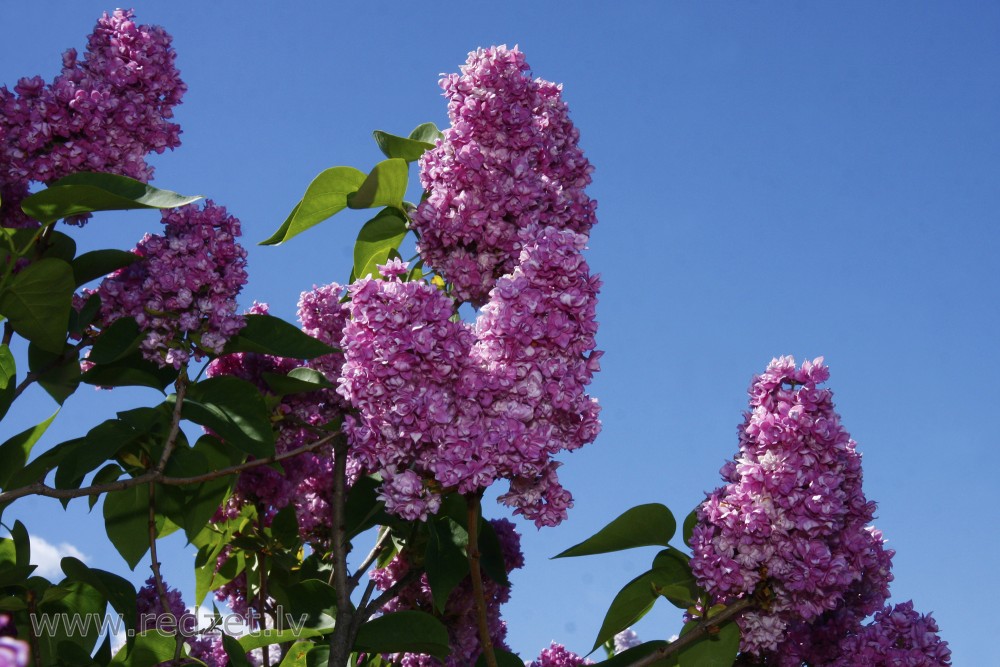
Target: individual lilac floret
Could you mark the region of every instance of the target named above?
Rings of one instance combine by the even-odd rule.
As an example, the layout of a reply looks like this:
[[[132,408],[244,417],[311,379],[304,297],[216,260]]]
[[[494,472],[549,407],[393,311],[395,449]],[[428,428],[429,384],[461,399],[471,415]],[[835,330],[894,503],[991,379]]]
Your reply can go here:
[[[169,121],[186,88],[177,71],[170,36],[159,26],[136,25],[132,10],[118,10],[99,19],[81,59],[74,48],[64,53],[62,72],[48,85],[40,77],[22,78],[12,91],[0,86],[0,223],[4,226],[31,226],[37,224],[24,216],[19,206],[32,181],[47,183],[77,171],[112,172],[148,182],[154,169],[144,161],[148,154],[179,146],[180,127]]]
[[[434,611],[432,594],[426,574],[402,587],[397,596],[384,607],[382,611],[420,610],[435,614],[447,626],[451,653],[443,664],[447,667],[468,667],[475,664],[480,652],[476,609],[471,581],[468,576],[453,590],[446,601],[443,613]],[[492,643],[495,647],[509,650],[505,641],[507,630],[506,623],[500,618],[500,606],[509,600],[511,588],[500,585],[483,573],[483,588],[487,606],[487,622]],[[499,541],[507,573],[523,567],[524,561],[520,546],[520,538],[512,522],[503,519],[490,520]],[[404,555],[398,555],[383,568],[373,570],[371,576],[380,590],[386,590],[406,575],[411,567]],[[405,667],[436,667],[442,664],[438,659],[422,654],[396,654],[391,657],[393,664]]]
[[[868,527],[876,505],[866,499],[862,490],[861,457],[835,411],[830,390],[818,387],[830,374],[820,358],[797,369],[791,356],[773,360],[764,374],[755,377],[750,389],[750,410],[739,430],[740,452],[721,469],[727,484],[710,494],[698,511],[698,524],[693,532],[691,568],[699,582],[717,601],[727,602],[759,592],[770,602],[765,608],[748,611],[740,618],[742,651],[754,654],[775,650],[798,623],[811,624],[827,612],[852,605],[873,612],[886,601],[891,552],[884,549],[880,534]]]
[[[472,354],[484,372],[489,396],[481,402],[491,422],[490,435],[480,447],[498,470],[497,475],[511,479],[511,491],[500,499],[539,525],[555,525],[564,519],[573,499],[559,484],[551,457],[564,450],[572,451],[594,440],[600,431],[599,404],[585,392],[599,366],[600,352],[595,350],[597,329],[596,308],[600,280],[591,274],[582,254],[587,238],[571,231],[544,227],[533,242],[522,250],[516,269],[498,281],[476,324],[477,342]],[[460,465],[459,451],[453,457],[444,457],[442,465]]]
[[[203,208],[191,205],[163,212],[164,235],[146,235],[133,251],[141,259],[105,278],[99,288],[103,325],[109,325],[121,317],[133,317],[146,335],[140,346],[144,357],[162,367],[171,366],[180,369],[192,355],[199,360],[206,354],[219,354],[227,341],[244,326],[244,318],[236,313],[236,297],[247,281],[245,249],[235,241],[240,234],[240,223],[236,218],[228,215],[225,208],[208,201]]]
[[[578,667],[582,665],[589,665],[596,664],[591,661],[567,650],[563,645],[552,642],[549,648],[543,649],[536,660],[526,663],[526,667]]]
[[[912,603],[908,601],[892,607],[887,606],[876,614],[873,622],[842,641],[840,647],[840,656],[827,664],[831,667],[854,667],[858,665],[869,667],[946,667],[951,664],[951,652],[946,641],[939,639],[937,622],[929,615],[922,615],[914,611]]]
[[[567,105],[561,100],[561,86],[539,79],[532,80],[522,52],[501,46],[472,52],[459,73],[441,79],[451,124],[435,148],[426,152],[419,162],[421,183],[430,195],[415,211],[412,224],[419,236],[418,249],[425,261],[452,283],[455,298],[478,305],[484,302],[496,279],[514,269],[522,245],[532,239],[540,226],[553,226],[587,234],[595,221],[596,204],[583,191],[591,180],[592,168],[577,145],[579,133],[569,119]]]

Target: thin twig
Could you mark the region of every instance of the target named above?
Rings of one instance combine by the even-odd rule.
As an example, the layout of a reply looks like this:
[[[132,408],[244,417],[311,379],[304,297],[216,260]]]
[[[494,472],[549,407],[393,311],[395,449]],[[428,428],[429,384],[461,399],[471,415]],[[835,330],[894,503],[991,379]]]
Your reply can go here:
[[[330,655],[329,666],[334,667],[346,667],[353,640],[352,630],[354,613],[351,604],[351,594],[353,590],[347,572],[347,549],[345,509],[347,480],[346,471],[347,447],[346,441],[341,438],[334,446],[333,492],[331,504],[332,523],[331,528],[331,548],[334,570],[332,574],[334,583],[337,607],[337,616],[330,642]]]
[[[175,639],[175,651],[171,663],[174,664],[179,660],[182,648],[183,639],[178,632],[178,621],[171,608],[166,588],[160,570],[160,564],[158,558],[156,542],[157,534],[155,504],[155,485],[151,482],[148,487],[149,500],[148,507],[148,532],[150,548],[151,562],[150,566],[153,573],[155,587],[161,607],[165,616],[169,620]],[[159,624],[154,622],[158,629]]]
[[[498,667],[498,665],[489,631],[485,595],[480,567],[480,554],[478,540],[479,509],[481,493],[466,494],[468,541],[467,553],[470,569],[470,573],[477,613],[481,652],[485,658],[487,667]]]
[[[153,471],[123,480],[74,489],[60,489],[49,486],[41,482],[0,493],[0,505],[11,502],[19,498],[32,495],[64,499],[70,499],[132,488],[139,485],[153,482],[169,486],[184,486],[213,480],[222,477],[241,473],[246,470],[288,459],[303,453],[314,451],[340,436],[338,433],[281,454],[245,462],[240,464],[198,475],[186,477],[171,477]]]
[[[187,375],[186,366],[182,366],[179,375],[175,382],[175,403],[171,418],[171,424],[161,457],[153,471],[162,474],[165,469],[169,459],[175,449],[177,439],[180,429],[181,412],[186,391],[187,379]]]
[[[349,580],[355,588],[368,569],[375,561],[379,556],[390,536],[390,530],[384,529],[379,535],[377,541],[370,552],[350,577]],[[361,608],[365,604],[362,603]]]
[[[29,641],[31,649],[32,659],[35,667],[43,667],[39,638],[35,630],[35,622],[30,623]],[[29,616],[34,619],[37,609],[35,601],[36,592],[29,589],[27,593],[27,599]]]
[[[267,626],[266,618],[267,608],[266,602],[267,598],[267,585],[266,562],[265,556],[262,550],[256,550],[256,556],[257,560],[259,581],[258,592],[258,600],[259,628],[262,632]],[[262,667],[270,667],[270,646],[261,647],[262,663]],[[258,530],[263,534],[263,507],[258,503],[257,510]]]
[[[712,633],[717,628],[732,620],[753,605],[753,600],[749,598],[744,598],[733,603],[717,614],[708,618],[702,618],[696,627],[674,641],[629,665],[626,667],[647,667],[663,659],[677,654],[681,651]]]

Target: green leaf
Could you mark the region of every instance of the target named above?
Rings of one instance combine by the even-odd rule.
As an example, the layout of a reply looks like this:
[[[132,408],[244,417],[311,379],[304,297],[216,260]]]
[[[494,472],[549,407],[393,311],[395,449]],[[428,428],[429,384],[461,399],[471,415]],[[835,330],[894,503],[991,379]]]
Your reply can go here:
[[[230,340],[224,350],[224,354],[239,352],[252,352],[305,360],[311,359],[338,351],[337,350],[308,335],[295,326],[276,317],[268,315],[252,314],[245,316],[246,324],[239,334]]]
[[[28,351],[29,370],[35,374],[38,383],[58,404],[62,405],[68,397],[74,393],[80,384],[80,371],[79,352],[71,345],[65,344],[61,353],[55,353],[41,349],[36,343],[30,343]]]
[[[286,548],[297,548],[301,540],[299,538],[299,528],[294,505],[290,504],[277,512],[272,520],[270,528],[272,536]]]
[[[345,504],[345,524],[347,528],[347,537],[350,539],[375,525],[384,516],[384,503],[378,500],[378,491],[381,481],[365,475],[357,480],[348,492]]]
[[[329,656],[330,648],[328,644],[324,644],[320,643],[312,648],[307,655],[306,667],[329,667]]]
[[[346,200],[349,207],[353,209],[375,208],[385,206],[390,206],[402,209],[407,184],[408,174],[407,164],[405,160],[397,158],[391,158],[377,164],[354,193],[348,194]]]
[[[283,395],[312,392],[322,389],[334,389],[335,385],[328,381],[323,374],[311,368],[301,367],[294,369],[286,375],[265,372],[262,377],[269,387],[278,395]]]
[[[208,427],[223,439],[242,450],[259,458],[274,456],[274,436],[267,407],[257,388],[253,384],[232,376],[219,376],[190,385],[181,409],[182,417],[200,425]],[[171,396],[167,402],[172,403],[175,397]]]
[[[415,141],[427,143],[432,145],[436,144],[437,140],[443,138],[443,133],[439,130],[435,124],[431,122],[427,122],[417,126],[410,134],[408,138]]]
[[[479,528],[479,542],[482,570],[497,583],[506,587],[510,585],[501,544],[492,523],[480,517]]]
[[[404,652],[429,654],[443,659],[450,651],[447,629],[438,619],[424,612],[409,610],[386,614],[362,625],[358,630],[353,649],[355,651],[387,653]]]
[[[124,472],[117,464],[111,463],[101,468],[92,479],[92,484],[97,485],[110,483],[118,480]],[[99,493],[88,496],[89,509],[93,509],[100,497]]]
[[[0,344],[0,419],[2,419],[6,414],[15,397],[16,385],[16,365],[15,360],[7,344]]]
[[[135,587],[127,580],[117,575],[103,570],[90,568],[78,559],[71,557],[66,557],[61,560],[61,567],[63,571],[70,580],[86,583],[103,595],[118,613],[124,622],[126,629],[126,636],[132,641],[138,615],[137,606],[137,593]]]
[[[15,566],[29,566],[31,561],[30,550],[30,538],[24,525],[19,521],[15,521],[14,525],[10,532],[15,551]]]
[[[646,642],[627,650],[599,663],[603,667],[628,667],[634,664],[640,659],[652,654],[659,649],[668,645],[668,641],[658,640]],[[677,656],[670,657],[661,659],[651,663],[649,667],[675,667],[677,664]]]
[[[291,607],[289,613],[293,619],[300,619],[304,621],[303,628],[319,632],[328,631],[334,627],[337,613],[336,600],[336,593],[333,587],[326,583],[317,579],[308,579],[290,586],[286,589]]]
[[[47,429],[58,413],[58,411],[46,420],[37,425],[27,429],[9,439],[0,446],[0,488],[7,489],[12,487],[8,486],[17,473],[25,469],[32,448]]]
[[[734,622],[730,621],[720,627],[717,633],[711,634],[679,652],[678,661],[680,667],[732,667],[738,655],[740,640],[740,633],[738,625]],[[685,624],[680,634],[683,635],[697,627],[699,622],[694,620]]]
[[[498,667],[524,667],[525,662],[515,654],[500,648],[494,647],[494,653]],[[486,667],[487,663],[485,654],[481,653],[475,664],[475,667]]]
[[[685,517],[682,528],[682,534],[684,543],[690,546],[694,528],[696,527],[698,520],[697,514],[700,504]]]
[[[98,364],[80,376],[81,381],[87,384],[102,387],[138,386],[152,388],[162,392],[176,380],[178,373],[174,368],[169,366],[162,368],[143,358],[139,352],[135,352],[119,360],[108,364]]]
[[[308,667],[307,657],[310,651],[315,645],[312,641],[296,641],[290,648],[278,667]]]
[[[227,497],[236,477],[229,476],[183,487],[184,497],[180,526],[185,530],[189,543],[202,530]],[[193,465],[185,465],[179,468],[167,468],[172,470],[178,470],[181,476],[190,476],[211,470],[218,470],[237,463],[230,456],[231,450],[224,449],[217,439],[205,435],[198,440],[193,449],[177,450],[175,454],[183,452],[177,463],[186,463],[185,457],[204,466],[196,472]],[[173,456],[170,463],[174,463]]]
[[[29,265],[12,277],[8,285],[0,294],[0,314],[6,316],[14,330],[25,338],[52,352],[62,352],[66,339],[73,294],[75,287],[72,269],[68,263],[58,259],[43,259]]]
[[[469,575],[469,566],[466,551],[469,537],[466,529],[449,517],[439,517],[428,522],[428,542],[425,554],[425,568],[435,607],[438,611],[443,612],[447,599],[456,586]]]
[[[135,642],[130,652],[128,645],[124,646],[117,652],[108,667],[151,667],[172,660],[176,646],[176,639],[170,635],[165,635],[158,631],[151,631],[135,636]]]
[[[105,421],[91,429],[85,437],[83,445],[79,447],[76,453],[61,464],[57,472],[56,481],[58,488],[78,488],[85,476],[106,461],[112,458],[122,449],[147,434],[137,431],[126,422],[116,419]]]
[[[558,554],[555,558],[580,556],[612,552],[636,547],[656,545],[667,546],[676,529],[676,523],[669,509],[663,505],[654,503],[636,506],[628,510],[588,539]]]
[[[301,638],[306,638],[320,635],[321,633],[315,630],[307,628],[302,628],[301,630],[289,629],[280,630],[276,629],[267,629],[248,633],[239,638],[238,643],[241,649],[245,652],[273,644],[289,642]]]
[[[133,570],[149,549],[149,530],[148,526],[149,514],[149,493],[147,485],[139,485],[126,489],[109,492],[105,498],[103,508],[106,531],[111,542]]]
[[[72,237],[58,231],[52,231],[40,256],[44,258],[53,258],[62,260],[69,263],[73,261],[76,251],[76,244]]]
[[[227,634],[223,634],[222,639],[223,647],[230,660],[229,667],[252,667],[252,663],[247,659],[245,650],[237,639]]]
[[[115,249],[105,249],[87,252],[74,259],[71,264],[76,285],[81,286],[91,281],[105,276],[129,265],[138,260],[139,256],[132,252]]]
[[[637,622],[651,609],[661,590],[677,585],[678,580],[683,581],[685,576],[690,576],[690,572],[679,572],[677,568],[672,567],[654,568],[640,575],[625,585],[613,600],[606,614],[592,650],[594,650],[618,633]]]
[[[655,593],[666,598],[673,604],[682,609],[686,609],[696,603],[703,592],[698,585],[689,565],[689,559],[686,555],[671,547],[658,553],[653,562],[652,572],[656,573],[653,577],[652,585]]]
[[[94,342],[88,360],[96,364],[110,364],[126,357],[137,350],[145,335],[140,329],[135,319],[130,317],[124,317],[115,321],[101,332]]]
[[[384,264],[388,261],[391,252],[397,249],[407,233],[406,221],[403,215],[396,209],[386,208],[364,225],[358,235],[354,250],[354,275],[361,278],[371,275],[377,277],[378,273],[377,265]]]
[[[198,200],[201,196],[186,196],[166,190],[162,190],[128,177],[96,172],[79,172],[60,179],[50,184],[46,189],[31,195],[22,201],[22,209],[28,216],[47,224],[62,218],[96,211],[138,209],[163,209],[180,207]]]
[[[274,245],[288,240],[309,228],[331,217],[347,207],[348,196],[358,190],[366,180],[364,173],[352,167],[339,166],[328,169],[319,174],[308,187],[302,199],[275,233],[260,244],[265,245]]]
[[[379,130],[374,130],[373,136],[379,148],[387,158],[400,158],[409,163],[418,160],[425,151],[434,148],[434,143],[398,136]]]
[[[107,606],[106,598],[101,592],[85,582],[63,582],[58,588],[65,589],[65,593],[50,597],[38,605],[38,612],[51,618],[60,616],[66,621],[52,633],[40,633],[38,638],[41,650],[41,664],[49,665],[58,664],[57,656],[62,654],[59,645],[63,642],[69,641],[77,645],[89,654],[94,648],[101,633],[100,619],[104,616]],[[77,623],[76,627],[68,627],[73,621]]]

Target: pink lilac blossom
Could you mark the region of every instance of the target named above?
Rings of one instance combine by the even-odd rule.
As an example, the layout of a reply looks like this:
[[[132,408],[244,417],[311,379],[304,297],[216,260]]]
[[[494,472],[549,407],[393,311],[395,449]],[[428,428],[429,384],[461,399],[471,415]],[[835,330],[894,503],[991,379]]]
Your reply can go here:
[[[12,91],[0,86],[0,195],[2,202],[0,225],[17,227],[37,225],[21,212],[20,205],[32,181],[47,183],[77,171],[96,171],[120,174],[146,182],[152,178],[153,168],[144,161],[149,152],[161,153],[179,146],[180,127],[169,121],[186,88],[177,71],[170,36],[159,26],[136,25],[132,10],[118,10],[99,19],[81,59],[74,48],[63,54],[63,70],[49,85],[39,76],[20,79]],[[75,218],[78,223],[88,216]]]
[[[191,205],[163,212],[164,235],[146,235],[133,251],[141,259],[105,278],[98,289],[101,300],[101,319],[105,327],[122,317],[133,317],[146,335],[140,346],[144,357],[160,366],[182,367],[193,354],[196,360],[207,354],[219,354],[227,341],[244,326],[244,318],[236,313],[236,296],[247,282],[246,251],[235,239],[240,236],[240,222],[223,208],[208,200],[203,208]]]
[[[830,377],[821,357],[796,369],[794,358],[784,357],[772,361],[763,375],[755,377],[750,388],[750,410],[739,430],[740,452],[721,469],[726,485],[711,493],[698,510],[698,523],[692,537],[692,570],[702,586],[718,601],[728,602],[763,590],[771,599],[767,608],[748,611],[739,620],[742,632],[741,647],[744,652],[757,655],[776,650],[800,623],[811,624],[824,614],[851,605],[862,617],[880,607],[887,597],[891,551],[885,549],[880,534],[866,525],[873,519],[875,504],[865,498],[862,488],[861,457],[835,411],[830,390],[818,387]]]
[[[542,650],[537,659],[526,664],[526,667],[578,667],[582,665],[589,665],[596,664],[591,661],[567,650],[564,646],[554,642],[552,642],[549,648]]]
[[[613,639],[614,651],[616,655],[630,649],[640,645],[642,642],[637,633],[630,628],[627,628],[615,635]]]
[[[592,168],[577,145],[579,133],[570,120],[560,86],[541,79],[532,80],[523,54],[516,48],[501,46],[472,52],[459,73],[441,79],[451,124],[436,147],[426,152],[419,162],[421,183],[429,195],[414,212],[412,225],[419,236],[418,249],[426,262],[450,281],[456,299],[481,305],[498,277],[513,270],[522,244],[532,241],[539,226],[552,226],[587,234],[595,221],[596,204],[583,191],[591,181]]]
[[[477,464],[471,447],[484,435],[478,404],[465,398],[478,392],[479,379],[468,355],[474,339],[470,326],[452,319],[454,305],[447,295],[426,283],[364,278],[350,286],[349,319],[343,334],[344,365],[338,390],[357,412],[345,418],[344,429],[350,440],[352,454],[367,471],[381,471],[386,479],[381,495],[393,512],[408,520],[418,519],[437,510],[441,499],[423,481],[431,476],[438,448],[464,447],[471,465]]]
[[[476,609],[469,576],[453,590],[446,601],[443,614],[433,611],[433,599],[426,573],[419,578],[402,587],[398,595],[383,608],[384,612],[407,610],[420,610],[436,614],[448,629],[451,653],[443,663],[432,656],[421,654],[397,654],[390,656],[393,664],[405,667],[465,667],[475,664],[480,652]],[[487,605],[487,622],[492,642],[495,647],[509,650],[505,641],[507,630],[506,623],[500,618],[500,606],[509,600],[511,588],[502,586],[483,574],[483,588]],[[524,561],[520,546],[520,538],[512,522],[503,519],[490,520],[498,538],[507,573],[523,567]],[[404,554],[398,555],[383,568],[373,570],[370,575],[379,590],[386,590],[406,575],[411,567]]]
[[[540,526],[560,523],[572,505],[572,496],[559,484],[554,456],[592,442],[600,430],[598,403],[585,393],[602,354],[595,350],[596,296],[601,282],[591,274],[582,254],[587,238],[570,231],[546,227],[522,250],[516,270],[499,280],[474,328],[454,317],[454,304],[445,293],[426,283],[363,279],[350,286],[350,314],[343,340],[345,359],[339,391],[358,412],[344,422],[354,455],[367,470],[383,474],[382,496],[388,511],[408,519],[425,519],[440,503],[433,486],[470,494],[502,478],[510,479],[510,489],[500,500]]]
[[[17,633],[15,624],[8,614],[0,614],[0,667],[27,667],[30,663],[30,647],[27,642],[16,639]]]
[[[150,576],[137,593],[138,628],[140,632],[155,630],[173,632],[175,628],[185,639],[191,656],[202,661],[209,667],[225,667],[229,661],[219,635],[198,635],[197,617],[186,609],[180,592],[164,583],[169,609],[176,623],[169,621],[163,608],[156,586],[155,579]],[[159,663],[166,666],[172,662]]]
[[[831,667],[853,667],[860,665],[871,667],[945,667],[951,664],[951,652],[946,641],[942,641],[938,635],[938,626],[930,615],[922,615],[914,611],[912,603],[908,601],[892,607],[888,606],[876,613],[874,621],[842,641],[840,645],[840,656],[827,664]]]
[[[585,392],[598,369],[601,352],[596,350],[596,306],[600,280],[591,274],[583,255],[587,237],[567,230],[540,228],[537,238],[522,250],[515,270],[498,281],[476,324],[477,341],[472,355],[483,370],[488,389],[481,398],[493,438],[484,443],[500,476],[511,479],[511,490],[499,499],[539,525],[558,525],[572,505],[572,497],[558,482],[553,456],[564,450],[572,451],[594,440],[600,431],[599,404]]]

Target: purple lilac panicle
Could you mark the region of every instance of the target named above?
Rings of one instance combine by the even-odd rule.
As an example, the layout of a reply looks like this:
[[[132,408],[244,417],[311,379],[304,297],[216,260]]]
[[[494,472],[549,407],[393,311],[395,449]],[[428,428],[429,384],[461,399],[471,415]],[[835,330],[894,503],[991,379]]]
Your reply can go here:
[[[16,639],[17,631],[14,622],[8,614],[0,614],[0,667],[28,667],[30,660],[30,648],[27,642]]]
[[[432,656],[421,654],[396,654],[391,657],[393,663],[406,667],[467,667],[475,664],[480,652],[476,611],[471,581],[468,576],[450,593],[440,618],[448,630],[451,652],[444,664]],[[495,647],[509,650],[505,641],[507,630],[506,623],[500,618],[500,606],[509,600],[511,588],[502,586],[483,574],[483,588],[487,606],[487,622],[492,642]],[[396,597],[383,608],[384,612],[407,610],[421,610],[438,615],[433,609],[433,598],[426,574],[422,574],[420,578],[404,586]],[[520,538],[512,522],[504,519],[490,520],[498,538],[507,573],[523,567],[524,561],[520,546]],[[373,570],[370,576],[380,590],[386,590],[406,575],[410,566],[404,555],[398,555],[383,568]]]
[[[569,119],[567,105],[561,100],[561,86],[539,79],[532,80],[523,54],[516,48],[501,46],[473,51],[459,73],[441,79],[451,124],[435,148],[426,152],[420,161],[420,179],[430,196],[416,208],[412,223],[420,238],[418,248],[425,261],[452,283],[456,298],[478,305],[484,302],[497,278],[512,271],[523,243],[531,240],[539,226],[553,226],[587,234],[595,221],[596,204],[583,191],[591,180],[592,168],[577,145],[579,133]]]
[[[784,357],[772,361],[763,375],[755,377],[750,388],[750,410],[739,430],[740,452],[721,469],[726,485],[711,493],[698,510],[699,521],[692,538],[692,569],[700,584],[719,601],[726,602],[752,594],[763,586],[772,598],[767,610],[749,610],[740,620],[743,652],[758,654],[776,650],[798,621],[807,624],[847,604],[854,604],[863,617],[881,607],[887,597],[891,551],[885,549],[880,534],[868,526],[876,506],[862,492],[861,457],[835,411],[830,390],[819,387],[830,375],[821,357],[796,369],[794,358]]]
[[[921,615],[913,610],[912,602],[905,602],[892,607],[887,606],[875,615],[874,621],[842,641],[840,647],[840,657],[829,663],[829,667],[854,667],[862,664],[868,667],[946,667],[951,664],[951,652],[946,642],[942,641],[938,635],[938,626],[930,615]]]
[[[198,360],[208,353],[219,354],[227,341],[244,326],[244,318],[236,313],[236,297],[247,281],[245,249],[235,240],[240,236],[240,222],[223,208],[208,200],[203,208],[191,205],[163,212],[164,235],[146,235],[133,251],[141,259],[105,278],[98,290],[101,300],[101,317],[105,327],[122,317],[134,317],[146,336],[140,346],[144,357],[162,367],[171,366],[179,369],[193,355]]]
[[[62,72],[48,85],[39,77],[21,78],[12,91],[0,86],[0,195],[3,207],[0,216],[2,226],[35,226],[19,209],[32,181],[47,183],[77,171],[112,172],[147,182],[152,178],[153,168],[145,162],[147,154],[179,146],[180,127],[169,121],[186,88],[177,71],[170,36],[159,26],[136,25],[132,10],[118,10],[99,19],[81,59],[74,48],[64,53]]]
[[[563,645],[552,642],[549,648],[542,650],[537,659],[527,664],[526,667],[578,667],[582,665],[589,665],[596,664],[591,661],[567,650]]]

